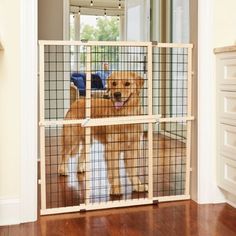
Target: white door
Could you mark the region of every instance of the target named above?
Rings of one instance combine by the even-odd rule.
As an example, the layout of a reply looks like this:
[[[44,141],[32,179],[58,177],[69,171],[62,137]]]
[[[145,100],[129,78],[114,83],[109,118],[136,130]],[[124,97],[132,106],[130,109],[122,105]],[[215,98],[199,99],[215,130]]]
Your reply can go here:
[[[150,0],[127,0],[125,1],[125,5],[126,35],[126,40],[129,41],[149,41],[150,39]]]

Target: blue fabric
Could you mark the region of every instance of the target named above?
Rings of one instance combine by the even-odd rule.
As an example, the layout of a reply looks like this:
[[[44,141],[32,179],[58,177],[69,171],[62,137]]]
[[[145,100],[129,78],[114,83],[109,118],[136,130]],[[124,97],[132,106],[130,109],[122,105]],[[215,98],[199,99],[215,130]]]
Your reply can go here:
[[[104,89],[106,86],[106,82],[108,77],[110,76],[111,72],[109,71],[97,71],[96,73],[99,77],[100,75],[100,77],[102,81]]]
[[[84,76],[83,76],[78,73],[73,73],[71,77],[71,80],[74,84],[79,90],[79,92],[81,96],[85,96],[85,92],[86,88],[85,80]]]
[[[85,96],[86,94],[86,74],[84,73],[73,73],[71,76],[71,80],[74,84],[79,90],[80,96]],[[97,74],[91,74],[91,88],[94,90],[101,90],[105,89],[105,88],[102,81],[101,77]]]

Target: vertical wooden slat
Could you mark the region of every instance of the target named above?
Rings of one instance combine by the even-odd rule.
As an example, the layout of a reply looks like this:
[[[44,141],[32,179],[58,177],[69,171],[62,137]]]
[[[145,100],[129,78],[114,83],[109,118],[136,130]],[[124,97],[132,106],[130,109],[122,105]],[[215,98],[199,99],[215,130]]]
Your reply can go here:
[[[187,196],[190,192],[190,174],[191,168],[190,170],[191,158],[191,139],[192,125],[192,121],[187,121],[187,134],[186,153],[186,176],[185,189],[185,193]],[[188,116],[191,116],[192,110],[192,48],[188,48],[188,100],[187,104],[188,104],[187,112]]]
[[[148,124],[148,171],[148,198],[151,199],[153,198],[153,125],[150,121]],[[147,48],[148,49],[147,66],[148,86],[148,115],[151,116],[152,116],[152,108],[153,110],[152,102],[152,78],[152,43],[150,43]]]
[[[188,109],[187,113],[189,117],[190,116],[192,115],[192,80],[193,76],[192,65],[192,51],[193,49],[191,48],[186,49],[188,50]]]
[[[40,126],[40,164],[41,192],[41,209],[44,210],[46,209],[46,178],[45,167],[46,169],[45,162],[45,128],[44,126]],[[39,44],[39,72],[40,81],[39,85],[40,93],[39,91],[40,99],[40,123],[43,124],[44,122],[45,116],[45,112],[44,101],[45,103],[44,94],[44,82],[45,84],[44,71],[44,45]]]
[[[168,57],[164,54],[166,54],[166,48],[161,48],[158,46],[157,46],[159,50],[160,55],[159,60],[160,66],[160,86],[160,95],[159,93],[160,101],[160,114],[163,116],[165,116],[167,112],[166,109],[166,91],[167,81],[165,79],[161,79],[162,78],[167,78],[167,63],[165,63],[167,59],[165,58]],[[166,128],[165,127],[163,124],[162,129]]]
[[[89,119],[91,116],[91,46],[87,46],[86,61],[86,109],[85,113],[86,119]],[[85,132],[86,138],[85,136],[86,150],[86,198],[85,203],[88,204],[90,203],[90,180],[91,176],[90,161],[90,153],[91,131],[91,127],[87,127],[85,128]]]

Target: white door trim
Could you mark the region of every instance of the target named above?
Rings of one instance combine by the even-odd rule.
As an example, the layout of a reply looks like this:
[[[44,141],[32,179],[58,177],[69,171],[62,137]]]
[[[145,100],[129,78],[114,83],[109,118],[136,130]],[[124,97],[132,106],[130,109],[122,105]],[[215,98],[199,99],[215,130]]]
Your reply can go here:
[[[216,135],[215,130],[215,121],[216,115],[215,106],[215,57],[213,51],[214,44],[213,43],[213,34],[214,24],[213,20],[214,2],[213,0],[206,1],[204,0],[198,0],[198,168],[198,194],[197,199],[198,203],[216,203],[226,201],[216,183],[216,154],[215,150],[216,148],[215,139]]]
[[[150,0],[144,0],[145,2],[145,7],[144,20],[143,18],[144,24],[144,36],[142,41],[150,42],[150,28],[151,24],[150,15],[150,6],[151,8]],[[124,39],[127,40],[131,40],[129,39],[128,38],[128,33],[127,35],[128,27],[128,23],[129,19],[128,14],[128,0],[126,0],[125,3],[125,16],[124,20],[125,25],[124,30],[125,30],[124,35]],[[142,25],[138,26],[141,27],[141,26]],[[135,40],[136,42],[136,39]]]
[[[37,219],[37,162],[38,152],[37,148],[38,122],[37,85],[37,35],[38,23],[37,19],[38,13],[38,0],[21,0],[20,17],[20,46],[21,50],[20,59],[21,64],[20,69],[21,69],[20,78],[20,99],[21,123],[20,140],[21,144],[20,177],[20,223],[34,221]]]
[[[66,40],[70,40],[70,4],[69,0],[63,0],[63,39]]]

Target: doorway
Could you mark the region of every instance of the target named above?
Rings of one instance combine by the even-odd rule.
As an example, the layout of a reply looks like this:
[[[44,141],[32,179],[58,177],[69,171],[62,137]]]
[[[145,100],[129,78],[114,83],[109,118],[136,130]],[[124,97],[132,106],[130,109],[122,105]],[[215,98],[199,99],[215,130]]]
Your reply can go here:
[[[143,31],[144,33],[144,28],[145,28],[147,32],[150,30],[150,26],[151,25],[147,24],[148,28],[145,23],[136,32],[130,33],[135,30],[134,25],[134,16],[138,15],[139,20],[137,21],[140,22],[143,17],[143,15],[147,16],[149,14],[141,14],[140,12],[142,8],[139,6],[142,6],[140,1],[127,1],[125,7],[126,7],[125,20],[126,24],[125,25],[125,30],[126,30],[124,34],[126,38],[127,39],[135,41],[139,41],[142,39],[146,39],[141,37],[144,35],[148,38],[148,34],[142,34]],[[162,61],[168,62],[168,69],[167,67],[163,68],[165,69],[165,73],[168,73],[168,76],[169,80],[167,85],[162,87],[165,88],[170,88],[169,84],[172,80],[173,79],[171,75],[168,70],[171,69],[173,62],[177,60],[178,64],[184,63],[184,60],[186,60],[185,53],[181,51],[170,48],[166,49],[164,46],[159,52],[155,53],[160,56],[160,61],[158,62],[164,62]],[[166,131],[170,132],[176,130],[176,133],[171,137],[169,138],[176,138],[177,135],[181,139],[186,139],[186,126],[185,122],[181,121],[183,122],[176,122],[184,124],[179,126],[175,125],[174,126],[168,125],[169,128],[166,128]],[[175,110],[168,111],[165,115],[173,115],[173,113],[182,113],[180,114],[186,113],[186,110],[182,109],[183,110],[178,110],[176,109],[184,103],[184,99],[180,102],[179,106],[177,103],[173,105],[173,101],[172,100],[172,105],[168,103],[171,99],[168,98],[168,102],[162,103],[162,106],[171,108],[175,107]],[[49,51],[49,55],[53,57],[48,61],[52,66],[51,62],[55,63],[53,62],[55,58],[53,59],[54,54],[62,53],[63,55],[63,51],[59,51],[62,49],[56,47],[57,52],[56,50],[55,52],[52,46]],[[77,50],[72,52],[68,46],[69,51],[66,51],[67,55],[72,55],[72,56],[70,57],[64,57],[64,61],[68,60],[68,59],[76,62],[79,57],[75,58],[72,54],[75,53],[82,52]],[[130,54],[130,58],[132,58],[132,60],[136,60],[135,55],[139,53],[131,50],[129,54]],[[176,54],[181,54],[183,57],[182,61],[178,61],[179,57],[174,57],[172,56]],[[77,11],[76,15],[72,15],[72,22],[79,14],[81,17],[81,12],[78,12]],[[108,12],[103,9],[104,15],[100,17],[104,17],[108,19],[108,18],[113,16],[104,16],[106,15],[104,14]],[[61,103],[62,108],[63,106],[68,107],[69,103],[67,100],[67,103]],[[181,66],[179,67],[174,68],[178,71],[179,71],[183,70]],[[67,72],[68,82],[72,74],[68,73]],[[67,92],[61,95],[67,97],[68,95],[68,91],[65,91]],[[167,51],[168,56],[164,58],[162,53],[166,54]],[[78,27],[77,29],[77,34],[81,35],[81,31],[78,31]],[[80,69],[85,70],[85,67],[81,66]],[[175,97],[179,97],[179,93],[178,95],[177,91]],[[171,95],[166,93],[167,97],[171,97]],[[186,93],[182,93],[183,97],[186,96]],[[182,135],[179,135],[178,131],[182,132]],[[68,65],[70,66],[69,71],[71,72],[70,68],[72,64]],[[180,78],[177,76],[175,76],[175,79]],[[79,10],[81,11],[81,7],[79,7]],[[145,17],[147,21],[148,22],[148,18]],[[110,62],[112,62],[112,59],[110,58]],[[81,22],[79,21],[80,25],[81,27]],[[90,34],[91,37],[94,34]],[[105,52],[107,55],[109,52]],[[56,66],[60,65],[56,63]],[[58,99],[61,96],[57,96]],[[148,11],[149,7],[148,9],[147,7],[147,13]],[[76,28],[75,26],[74,30],[74,32]],[[169,31],[169,35],[170,33],[172,31]],[[75,36],[75,31],[74,33],[74,38]],[[99,52],[100,54],[104,52]],[[145,105],[145,102],[142,104]],[[143,30],[139,30],[143,28]],[[62,55],[62,59],[63,61],[63,57]],[[160,93],[160,97],[162,96]],[[59,32],[63,32],[63,29],[62,31]],[[124,54],[126,51],[125,49]],[[118,21],[118,19],[115,20]],[[98,20],[97,18],[96,21]]]

